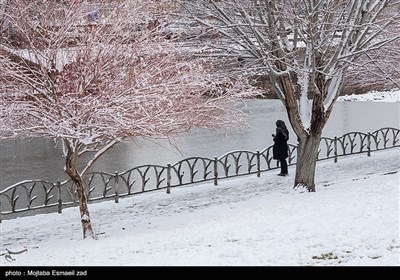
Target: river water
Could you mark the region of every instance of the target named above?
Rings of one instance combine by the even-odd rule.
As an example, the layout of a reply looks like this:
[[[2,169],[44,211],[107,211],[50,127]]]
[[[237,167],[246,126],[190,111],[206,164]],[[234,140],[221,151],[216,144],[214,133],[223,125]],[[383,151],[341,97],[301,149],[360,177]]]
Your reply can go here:
[[[275,121],[282,118],[289,127],[289,124],[285,109],[280,100],[249,100],[245,110],[248,114],[249,127],[240,133],[225,133],[207,130],[193,130],[178,136],[172,145],[166,140],[135,139],[117,145],[109,151],[93,166],[92,170],[108,172],[124,171],[140,165],[149,164],[157,164],[164,165],[168,163],[172,164],[182,159],[194,156],[215,157],[234,150],[262,150],[266,147],[272,145],[271,135],[275,130]],[[63,171],[64,163],[60,146],[50,139],[38,139],[24,140],[0,140],[0,190],[20,181],[31,179],[41,179],[55,182],[67,179]],[[324,130],[323,136],[329,137],[340,136],[351,131],[371,132],[384,127],[400,127],[400,103],[349,102],[343,101],[338,101]],[[296,144],[296,137],[290,128],[290,143]]]

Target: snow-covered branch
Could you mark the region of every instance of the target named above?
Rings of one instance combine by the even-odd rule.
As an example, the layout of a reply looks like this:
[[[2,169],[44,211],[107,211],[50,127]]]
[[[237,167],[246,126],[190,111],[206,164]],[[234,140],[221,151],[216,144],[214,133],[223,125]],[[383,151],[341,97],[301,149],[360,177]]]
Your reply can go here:
[[[312,111],[310,106],[318,105],[329,115],[333,104],[339,95],[348,70],[362,57],[365,61],[370,53],[384,52],[388,45],[398,50],[390,52],[399,56],[399,47],[392,42],[399,42],[399,26],[400,10],[399,1],[365,1],[354,0],[350,1],[335,0],[315,1],[231,1],[187,1],[183,5],[190,13],[199,24],[199,29],[205,27],[217,34],[213,38],[203,37],[197,43],[212,46],[219,56],[236,54],[242,60],[238,68],[229,71],[236,71],[236,75],[255,73],[270,77],[271,85],[275,92],[289,107],[294,120],[303,120],[307,123],[296,126],[298,133],[309,127],[307,112],[320,112],[316,107]],[[321,102],[307,102],[316,98],[322,98]],[[286,103],[291,100],[296,101],[291,105]],[[379,74],[383,67],[378,67]],[[376,59],[373,64],[379,63]]]
[[[102,6],[99,0],[97,19],[89,16],[88,4],[81,1],[48,1],[50,5],[41,5],[39,1],[16,0],[11,2],[5,15],[9,26],[8,34],[0,42],[0,68],[1,80],[0,127],[1,137],[46,137],[63,139],[69,144],[66,148],[73,148],[78,157],[87,153],[94,153],[94,157],[80,173],[85,173],[94,161],[112,146],[124,138],[140,136],[151,137],[167,137],[195,127],[213,128],[240,127],[243,123],[241,111],[237,104],[242,98],[250,95],[245,82],[227,77],[218,76],[213,70],[213,63],[211,59],[194,57],[187,50],[179,48],[167,35],[168,18],[156,16],[157,1],[127,1],[121,4]]]

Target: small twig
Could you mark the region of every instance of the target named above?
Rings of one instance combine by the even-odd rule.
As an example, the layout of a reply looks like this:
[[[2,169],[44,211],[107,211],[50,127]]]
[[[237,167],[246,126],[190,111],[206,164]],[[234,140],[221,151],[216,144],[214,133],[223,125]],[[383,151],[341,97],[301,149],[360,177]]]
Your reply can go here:
[[[24,246],[24,249],[20,251],[12,251],[6,248],[5,251],[7,252],[5,253],[0,254],[0,256],[4,256],[4,257],[7,261],[12,262],[16,261],[16,259],[15,259],[10,255],[15,255],[25,253],[23,252],[27,253],[28,251],[28,250],[27,246]]]

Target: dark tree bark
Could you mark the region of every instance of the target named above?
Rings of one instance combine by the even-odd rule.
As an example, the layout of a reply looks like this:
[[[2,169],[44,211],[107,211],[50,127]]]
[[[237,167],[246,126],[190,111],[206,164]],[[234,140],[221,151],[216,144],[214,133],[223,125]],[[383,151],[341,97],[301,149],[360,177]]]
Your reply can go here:
[[[85,191],[85,182],[80,174],[77,170],[77,153],[73,151],[73,150],[69,145],[66,158],[66,163],[65,170],[67,174],[71,179],[76,187],[77,194],[78,194],[80,214],[81,214],[81,220],[83,231],[83,238],[85,238],[90,234],[95,240],[95,234],[92,228],[88,206],[88,202],[87,195]]]
[[[299,142],[297,148],[297,163],[295,180],[294,185],[296,187],[304,187],[310,192],[315,192],[315,182],[314,184],[316,163],[318,155],[319,146],[321,135],[310,134],[310,135],[303,137],[299,138]]]

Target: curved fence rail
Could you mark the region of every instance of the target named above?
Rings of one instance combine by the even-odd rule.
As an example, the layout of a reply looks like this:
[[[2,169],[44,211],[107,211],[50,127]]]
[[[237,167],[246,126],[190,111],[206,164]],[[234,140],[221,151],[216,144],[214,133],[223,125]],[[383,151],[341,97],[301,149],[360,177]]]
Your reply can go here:
[[[272,158],[272,145],[261,151],[233,151],[212,159],[203,157],[193,157],[184,159],[174,164],[160,165],[142,165],[120,173],[90,172],[84,177],[89,201],[112,199],[116,202],[122,197],[155,190],[166,189],[170,193],[170,188],[180,186],[208,181],[213,181],[216,186],[219,180],[243,175],[256,174],[278,168],[276,161]],[[76,205],[78,200],[75,187],[71,180],[60,182],[51,182],[40,180],[27,180],[13,185],[0,192],[0,223],[3,215],[56,206],[60,214],[63,208],[70,205]],[[319,149],[318,160],[332,159],[336,162],[339,157],[362,153],[366,153],[369,157],[371,152],[400,146],[400,130],[395,128],[383,128],[371,133],[351,132],[338,137],[330,138],[322,137]],[[288,165],[296,165],[297,146],[289,144],[289,154]]]

